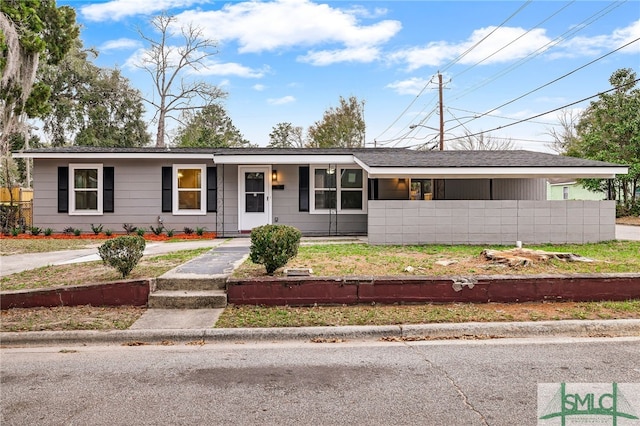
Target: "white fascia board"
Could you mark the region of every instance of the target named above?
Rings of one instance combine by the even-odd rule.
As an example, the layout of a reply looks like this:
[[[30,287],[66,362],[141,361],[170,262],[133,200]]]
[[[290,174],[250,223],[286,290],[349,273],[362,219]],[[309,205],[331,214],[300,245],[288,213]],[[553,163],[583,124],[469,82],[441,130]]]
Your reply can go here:
[[[71,160],[82,159],[91,159],[95,160],[104,159],[166,159],[170,160],[177,159],[188,159],[213,160],[213,154],[203,154],[173,153],[169,152],[165,153],[111,153],[107,152],[103,153],[30,153],[14,152],[12,157],[17,158],[50,159],[67,159]]]
[[[477,167],[461,168],[417,168],[395,167],[391,168],[379,167],[372,167],[366,168],[370,178],[401,178],[405,177],[422,178],[458,178],[462,179],[497,178],[545,178],[560,177],[583,178],[613,178],[617,175],[628,173],[628,167],[585,167],[581,168],[571,167],[534,167],[524,168],[504,167],[482,168]]]
[[[355,164],[354,158],[352,154],[340,155],[311,155],[307,154],[297,155],[261,155],[218,155],[214,156],[214,163],[219,164],[232,164],[245,165],[270,164],[274,165],[279,164]]]

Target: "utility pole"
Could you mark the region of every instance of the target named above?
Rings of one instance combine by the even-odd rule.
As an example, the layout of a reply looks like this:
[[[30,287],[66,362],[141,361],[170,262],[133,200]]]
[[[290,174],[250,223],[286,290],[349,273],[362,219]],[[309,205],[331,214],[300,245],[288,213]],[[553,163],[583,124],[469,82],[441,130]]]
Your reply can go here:
[[[438,71],[439,93],[439,104],[440,124],[439,128],[440,134],[440,139],[439,148],[441,151],[444,150],[444,127],[443,104],[443,86],[442,75]]]

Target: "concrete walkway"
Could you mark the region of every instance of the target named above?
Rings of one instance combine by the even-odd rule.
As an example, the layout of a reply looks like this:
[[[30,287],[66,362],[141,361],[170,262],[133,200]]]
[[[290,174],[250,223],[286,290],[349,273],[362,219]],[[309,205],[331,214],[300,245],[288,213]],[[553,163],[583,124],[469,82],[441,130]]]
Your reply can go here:
[[[163,274],[159,279],[190,279],[197,280],[221,278],[225,279],[249,256],[250,238],[236,238],[226,240],[209,251]],[[201,309],[153,309],[149,308],[129,329],[133,330],[162,330],[177,329],[188,330],[212,328],[224,310],[223,308]]]
[[[617,240],[627,240],[640,241],[640,226],[622,225],[616,225],[616,229],[615,231]]]

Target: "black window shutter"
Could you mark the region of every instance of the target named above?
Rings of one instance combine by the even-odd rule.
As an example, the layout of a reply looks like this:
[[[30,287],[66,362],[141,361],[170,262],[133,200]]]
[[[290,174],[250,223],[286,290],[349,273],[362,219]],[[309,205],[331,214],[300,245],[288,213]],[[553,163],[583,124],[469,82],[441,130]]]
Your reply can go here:
[[[309,200],[310,196],[309,179],[309,166],[300,166],[299,169],[299,211],[304,212],[309,212]]]
[[[379,196],[378,195],[379,182],[377,178],[373,179],[369,179],[369,183],[368,198],[370,200],[377,200]]]
[[[162,167],[162,212],[172,212],[172,180],[173,178],[172,167]]]
[[[114,167],[103,167],[103,212],[108,213],[114,213]]]
[[[207,167],[207,212],[217,212],[217,167]]]
[[[69,209],[69,167],[58,167],[58,213],[68,213]]]

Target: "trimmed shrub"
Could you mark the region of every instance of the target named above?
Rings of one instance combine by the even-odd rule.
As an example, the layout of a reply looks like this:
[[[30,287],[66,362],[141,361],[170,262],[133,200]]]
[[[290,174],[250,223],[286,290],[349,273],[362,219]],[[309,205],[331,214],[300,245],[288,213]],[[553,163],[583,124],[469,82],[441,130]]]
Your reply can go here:
[[[32,235],[37,236],[42,232],[42,229],[34,226],[30,228],[30,231]]]
[[[145,242],[144,238],[137,236],[120,236],[107,241],[98,248],[99,254],[104,263],[116,269],[121,273],[123,278],[127,277],[142,257],[145,246]]]
[[[288,261],[297,255],[301,236],[301,232],[296,228],[285,225],[266,225],[254,228],[251,232],[251,237],[250,258],[253,263],[264,265],[268,274],[271,275],[279,268],[285,266]]]
[[[53,229],[51,228],[46,228],[44,231],[44,235],[47,236],[51,236],[53,233]]]
[[[163,225],[158,225],[160,226],[155,227],[152,225],[150,225],[150,229],[153,234],[157,236],[161,235],[164,230],[164,229]]]
[[[101,224],[97,225],[91,224],[91,229],[95,235],[97,235],[101,233],[103,229],[103,225]]]

